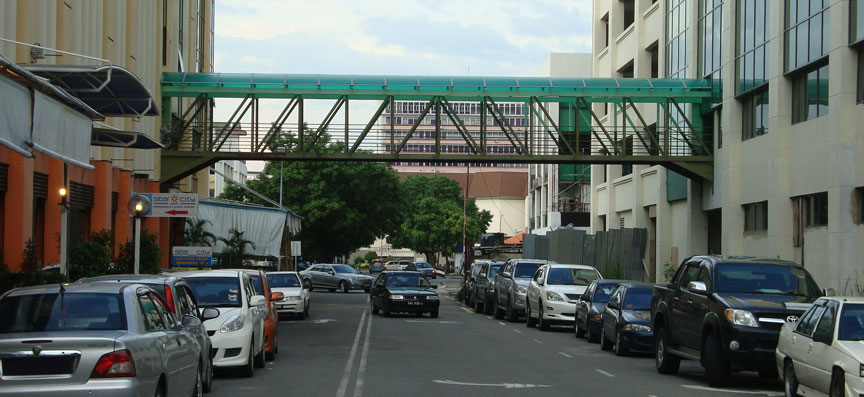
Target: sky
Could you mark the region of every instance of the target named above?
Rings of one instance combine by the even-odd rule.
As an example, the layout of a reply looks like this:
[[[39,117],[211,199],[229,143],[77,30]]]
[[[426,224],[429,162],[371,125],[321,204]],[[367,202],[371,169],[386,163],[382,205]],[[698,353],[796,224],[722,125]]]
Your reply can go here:
[[[591,52],[591,0],[496,0],[443,0],[431,1],[409,0],[362,0],[346,1],[324,0],[216,0],[215,19],[215,71],[222,73],[349,74],[457,76],[531,76],[552,52]],[[367,101],[351,104],[350,123],[365,123],[378,105]],[[287,101],[270,101],[261,103],[261,123],[273,121]],[[321,120],[330,108],[330,103],[307,103],[305,120]],[[215,112],[216,120],[225,121],[231,116],[239,101],[219,100]],[[264,167],[259,163],[249,163],[250,171]]]

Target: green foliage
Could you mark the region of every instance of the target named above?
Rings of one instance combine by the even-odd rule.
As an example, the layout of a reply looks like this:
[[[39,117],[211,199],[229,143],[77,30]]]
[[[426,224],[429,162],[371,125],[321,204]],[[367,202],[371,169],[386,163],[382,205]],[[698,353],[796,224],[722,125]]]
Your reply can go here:
[[[617,266],[609,266],[603,270],[602,274],[604,279],[610,279],[614,280],[621,279],[627,279],[627,277],[621,268]]]
[[[423,176],[410,176],[403,183],[404,194],[409,199],[404,214],[404,220],[398,232],[388,237],[388,241],[396,247],[405,247],[425,254],[427,258],[438,251],[446,256],[451,254],[454,247],[462,245],[464,225],[466,238],[469,246],[478,240],[491,221],[493,215],[485,210],[480,212],[473,199],[468,201],[467,209],[458,183],[448,178],[440,176],[429,177]]]
[[[283,205],[304,217],[302,232],[295,238],[304,242],[303,253],[305,258],[329,261],[334,257],[348,255],[360,248],[372,244],[376,238],[394,233],[402,222],[400,215],[404,207],[398,175],[385,163],[311,162],[297,161],[285,162],[272,161],[267,163],[258,180],[247,181],[246,186],[275,201],[279,201],[280,171],[283,177]],[[236,186],[230,185],[219,198],[265,205],[270,204]],[[292,133],[281,134],[268,145],[272,149],[283,146],[289,151],[296,151],[298,140]],[[313,151],[337,153],[345,149],[343,144],[328,144],[330,137],[324,134],[313,146]],[[304,146],[311,146],[313,132],[307,129],[304,135]]]
[[[197,218],[186,218],[186,227],[184,231],[184,241],[187,246],[204,247],[202,246],[212,247],[217,240],[214,234],[205,230],[205,225],[212,224],[209,220]]]
[[[372,259],[377,259],[379,258],[378,254],[374,251],[369,251],[364,255],[363,259],[368,262],[374,260]]]
[[[68,268],[70,280],[77,280],[81,278],[98,276],[102,275],[119,273],[112,260],[112,254],[110,250],[110,246],[106,244],[102,234],[98,233],[93,233],[88,239],[73,246],[68,261]]]
[[[25,247],[22,253],[22,259],[21,268],[23,272],[30,273],[41,271],[41,268],[38,262],[35,243],[29,238],[25,244]]]
[[[242,260],[247,257],[246,251],[246,247],[251,245],[252,249],[257,249],[253,241],[244,238],[245,231],[239,231],[233,228],[229,230],[230,236],[227,238],[219,236],[218,241],[224,243],[226,247],[222,253],[220,267],[225,268],[237,268],[243,266]]]
[[[146,229],[142,229],[141,238],[139,272],[142,274],[156,274],[160,271],[161,257],[161,250],[159,245],[157,236]],[[115,267],[112,273],[122,274],[134,272],[134,241],[129,241],[120,246],[120,251],[116,261]]]
[[[358,265],[364,261],[364,259],[363,258],[358,256],[353,259],[353,263],[356,265]]]
[[[10,272],[5,264],[0,260],[0,295],[11,289],[16,288],[37,285],[43,285],[67,282],[66,277],[56,270],[44,271],[37,266],[34,271]],[[35,256],[35,247],[29,240],[25,248],[25,261],[27,261],[28,250]]]
[[[671,265],[668,262],[663,264],[663,270],[664,282],[669,282],[672,278],[674,275],[677,268]]]

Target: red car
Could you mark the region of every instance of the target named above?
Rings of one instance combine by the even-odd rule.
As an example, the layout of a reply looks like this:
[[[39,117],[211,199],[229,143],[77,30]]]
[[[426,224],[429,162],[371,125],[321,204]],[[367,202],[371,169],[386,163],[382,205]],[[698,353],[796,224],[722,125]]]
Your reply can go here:
[[[266,298],[267,317],[265,319],[265,355],[268,360],[273,360],[278,352],[278,326],[279,320],[276,306],[276,302],[283,299],[283,293],[279,292],[272,292],[264,270],[250,269],[235,269],[246,273],[250,276],[254,289]]]

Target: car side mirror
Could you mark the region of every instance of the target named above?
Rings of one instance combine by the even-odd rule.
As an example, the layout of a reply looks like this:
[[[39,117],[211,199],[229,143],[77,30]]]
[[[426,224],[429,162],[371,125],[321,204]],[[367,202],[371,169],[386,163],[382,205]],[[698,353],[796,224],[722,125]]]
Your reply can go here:
[[[607,303],[607,307],[614,309],[618,309],[619,306],[618,306],[617,302],[611,301]]]
[[[273,301],[282,301],[284,298],[284,294],[281,292],[272,292],[271,295],[270,300]]]
[[[188,315],[183,316],[181,323],[184,328],[196,328],[201,326],[201,320],[195,316],[186,314]]]
[[[438,285],[432,284],[431,284],[430,288],[435,289],[439,288],[438,287]]]
[[[327,272],[328,274],[332,276],[335,275],[335,272],[331,270]]]
[[[691,281],[688,285],[688,290],[695,293],[702,294],[706,294],[707,292],[707,287],[705,283],[704,282],[696,281]]]
[[[830,297],[836,296],[836,290],[833,288],[825,288],[822,290],[823,296]]]
[[[250,306],[256,307],[259,306],[263,306],[266,302],[266,298],[262,295],[256,295],[251,298],[250,302]]]
[[[219,310],[214,308],[205,308],[201,313],[201,321],[205,321],[213,319],[218,318],[220,314]]]

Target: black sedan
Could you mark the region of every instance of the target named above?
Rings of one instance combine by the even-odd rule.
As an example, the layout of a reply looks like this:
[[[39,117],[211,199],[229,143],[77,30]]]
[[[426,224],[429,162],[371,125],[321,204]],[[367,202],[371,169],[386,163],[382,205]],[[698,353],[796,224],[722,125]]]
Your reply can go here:
[[[439,313],[439,298],[435,288],[424,275],[418,272],[406,271],[385,271],[379,275],[373,284],[370,294],[370,301],[372,314],[377,314],[380,310],[386,318],[392,313],[412,313],[421,316],[425,313],[429,313],[432,318],[437,318]]]
[[[581,297],[577,300],[574,327],[576,337],[587,337],[588,342],[595,342],[599,340],[600,336],[601,316],[611,296],[622,280],[608,280],[598,279],[591,283]]]
[[[611,297],[602,315],[601,349],[608,350],[614,348],[616,355],[627,355],[631,351],[649,352],[653,350],[653,334],[650,322],[650,307],[653,288],[653,284],[637,282],[626,282],[621,284]]]

